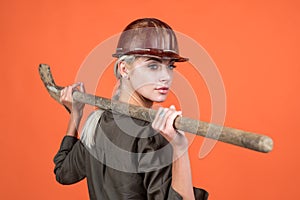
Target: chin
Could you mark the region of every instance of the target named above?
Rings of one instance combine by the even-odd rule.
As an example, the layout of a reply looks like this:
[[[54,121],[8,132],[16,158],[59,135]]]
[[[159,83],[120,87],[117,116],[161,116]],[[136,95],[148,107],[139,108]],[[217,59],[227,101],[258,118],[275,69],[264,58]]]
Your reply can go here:
[[[141,96],[142,96],[144,100],[149,101],[156,103],[161,103],[165,101],[166,101],[167,95],[155,95],[151,94],[145,95],[141,94]]]
[[[165,98],[144,98],[145,100],[155,103],[161,103],[165,101],[167,99]]]
[[[165,101],[166,100],[166,96],[162,97],[156,98],[155,97],[152,101],[156,103],[161,103]]]
[[[155,103],[162,103],[166,100],[155,100],[157,101],[152,101]]]

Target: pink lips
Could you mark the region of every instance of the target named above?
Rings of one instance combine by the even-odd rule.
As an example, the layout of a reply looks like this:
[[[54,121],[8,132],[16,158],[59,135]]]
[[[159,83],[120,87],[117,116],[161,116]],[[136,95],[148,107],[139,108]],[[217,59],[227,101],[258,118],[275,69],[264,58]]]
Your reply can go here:
[[[169,90],[169,88],[167,87],[158,87],[160,88],[155,88],[155,90],[159,91],[160,94],[167,94]]]

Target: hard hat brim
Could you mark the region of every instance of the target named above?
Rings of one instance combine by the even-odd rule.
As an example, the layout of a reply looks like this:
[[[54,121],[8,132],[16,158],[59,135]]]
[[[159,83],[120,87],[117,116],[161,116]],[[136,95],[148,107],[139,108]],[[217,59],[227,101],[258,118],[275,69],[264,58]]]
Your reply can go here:
[[[123,54],[122,49],[117,49],[117,51],[114,55],[113,53],[112,56],[118,58],[124,55],[130,55],[145,56],[154,57],[162,59],[168,59],[173,60],[176,62],[185,62],[189,60],[188,58],[183,57],[172,51],[168,51],[159,49],[153,49],[147,48],[149,49],[139,49],[132,51],[131,51],[124,53]]]

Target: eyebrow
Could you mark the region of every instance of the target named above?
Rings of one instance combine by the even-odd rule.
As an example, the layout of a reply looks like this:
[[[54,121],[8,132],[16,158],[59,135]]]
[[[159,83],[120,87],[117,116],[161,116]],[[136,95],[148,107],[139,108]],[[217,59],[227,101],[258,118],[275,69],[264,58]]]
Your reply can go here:
[[[159,62],[160,63],[164,62],[162,60],[158,58],[151,57],[147,59],[144,61],[149,61],[153,60]]]
[[[161,59],[153,57],[149,57],[149,58],[145,60],[145,62],[153,60],[153,61],[157,61],[157,62],[161,63],[164,61]],[[175,60],[170,60],[169,62],[172,66],[175,62]]]

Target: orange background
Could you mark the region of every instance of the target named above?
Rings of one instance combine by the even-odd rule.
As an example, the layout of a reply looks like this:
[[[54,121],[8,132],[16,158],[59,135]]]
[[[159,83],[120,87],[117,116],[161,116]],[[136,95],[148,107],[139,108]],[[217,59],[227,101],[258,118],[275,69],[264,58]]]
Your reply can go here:
[[[300,180],[299,165],[299,147],[300,135],[298,123],[300,110],[299,101],[300,72],[299,49],[300,44],[299,1],[292,0],[210,1],[196,0],[174,1],[102,1],[54,0],[42,1],[38,0],[24,1],[0,1],[1,39],[1,115],[1,134],[0,199],[89,199],[85,181],[75,185],[67,186],[60,185],[55,181],[52,158],[57,151],[65,130],[68,116],[64,109],[50,98],[40,80],[37,69],[39,63],[47,63],[52,66],[53,73],[57,83],[64,85],[72,83],[79,67],[90,51],[102,41],[119,32],[132,20],[143,17],[155,17],[164,20],[176,30],[190,36],[206,49],[217,65],[224,81],[227,98],[227,112],[225,125],[268,135],[273,138],[275,145],[272,153],[264,154],[219,142],[210,154],[202,160],[197,157],[203,138],[195,139],[190,149],[194,185],[207,189],[210,193],[210,199],[262,200],[267,199],[300,199],[299,184]],[[204,112],[203,119],[209,119],[209,112]]]

